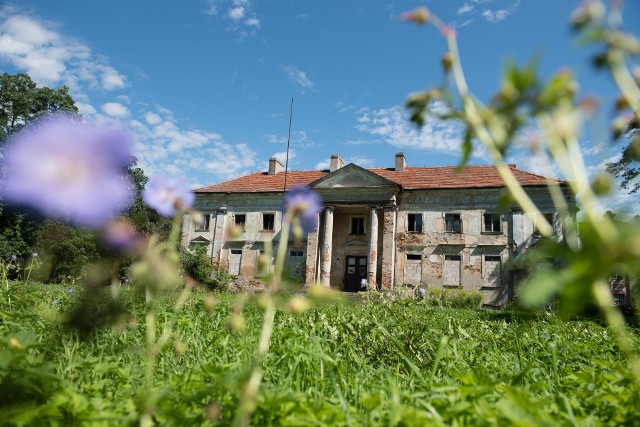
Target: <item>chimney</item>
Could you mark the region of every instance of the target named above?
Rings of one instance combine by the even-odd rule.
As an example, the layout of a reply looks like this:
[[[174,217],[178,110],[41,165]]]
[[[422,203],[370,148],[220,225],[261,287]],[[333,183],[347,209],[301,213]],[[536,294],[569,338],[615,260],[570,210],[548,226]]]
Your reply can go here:
[[[395,154],[395,171],[402,172],[406,167],[406,158],[403,152],[400,152]]]
[[[344,166],[344,162],[340,156],[336,154],[335,154],[331,156],[330,163],[330,172],[334,172]]]
[[[273,157],[269,159],[268,175],[274,175],[278,173],[279,172],[283,172],[284,170],[284,166],[281,161]]]

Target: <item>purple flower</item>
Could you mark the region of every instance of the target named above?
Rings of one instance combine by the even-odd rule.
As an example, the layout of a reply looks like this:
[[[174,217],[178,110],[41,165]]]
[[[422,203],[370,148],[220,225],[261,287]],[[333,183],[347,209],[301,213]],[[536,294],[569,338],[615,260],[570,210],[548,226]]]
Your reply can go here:
[[[194,194],[190,191],[188,183],[185,180],[158,175],[151,176],[143,191],[143,198],[146,203],[157,211],[162,215],[168,217],[173,216],[180,211],[191,206],[195,198]]]
[[[109,223],[105,228],[102,234],[102,239],[108,247],[114,250],[119,251],[131,248],[139,240],[135,229],[131,223],[123,220],[117,220]]]
[[[15,262],[17,261],[17,257],[14,253],[11,257],[11,261]]]
[[[60,302],[56,299],[53,300],[53,305],[58,305],[58,302]]]
[[[131,191],[121,172],[130,162],[132,141],[122,130],[99,129],[81,122],[69,115],[56,114],[44,117],[33,122],[11,140],[6,150],[4,160],[8,178],[2,191],[4,198],[11,203],[28,205],[51,216],[66,218],[79,225],[99,226],[128,206],[131,199]]]
[[[320,196],[306,186],[299,186],[293,188],[287,192],[284,198],[283,212],[289,212],[294,217],[298,217],[303,231],[307,233],[317,228],[317,214],[322,210],[323,202]]]

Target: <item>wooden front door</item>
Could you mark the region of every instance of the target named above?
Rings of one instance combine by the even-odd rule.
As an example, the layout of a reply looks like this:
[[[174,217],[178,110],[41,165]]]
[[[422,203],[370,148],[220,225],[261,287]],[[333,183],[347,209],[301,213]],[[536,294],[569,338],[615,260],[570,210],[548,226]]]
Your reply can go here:
[[[346,269],[344,279],[344,291],[349,292],[358,292],[367,288],[361,288],[361,283],[362,279],[367,279],[367,256],[346,256]]]

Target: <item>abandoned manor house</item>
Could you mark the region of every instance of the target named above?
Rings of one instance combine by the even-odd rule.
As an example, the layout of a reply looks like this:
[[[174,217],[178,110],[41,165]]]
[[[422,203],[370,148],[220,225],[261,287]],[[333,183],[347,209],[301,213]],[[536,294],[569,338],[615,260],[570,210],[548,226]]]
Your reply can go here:
[[[276,248],[279,241],[285,180],[287,189],[304,184],[319,193],[325,203],[318,219],[318,227],[297,243],[290,242],[287,263],[290,276],[303,278],[307,286],[317,282],[337,290],[360,291],[362,279],[382,290],[405,285],[478,290],[484,294],[484,304],[500,306],[513,296],[514,275],[506,267],[507,261],[524,253],[537,238],[533,219],[515,207],[499,212],[497,206],[505,188],[495,166],[408,167],[404,153],[397,153],[393,168],[363,168],[354,164],[345,165],[340,156],[331,155],[330,170],[290,171],[285,174],[283,164],[275,158],[269,159],[268,171],[254,173],[196,190],[194,207],[204,214],[205,221],[195,225],[187,215],[183,221],[182,244],[190,247],[205,246],[213,264],[222,265],[231,275],[252,276],[256,273],[258,258],[269,240]],[[559,229],[545,177],[517,169],[515,165],[509,165],[516,178],[554,227]],[[575,207],[575,200],[562,181],[557,181],[569,205]],[[243,231],[231,235],[228,231],[233,225]]]

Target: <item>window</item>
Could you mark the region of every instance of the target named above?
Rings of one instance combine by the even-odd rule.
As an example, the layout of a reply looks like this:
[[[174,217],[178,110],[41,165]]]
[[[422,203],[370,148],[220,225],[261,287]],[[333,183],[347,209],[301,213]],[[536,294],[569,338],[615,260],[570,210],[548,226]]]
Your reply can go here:
[[[445,231],[453,233],[462,233],[462,227],[461,214],[456,214],[450,213],[445,215]]]
[[[246,222],[246,214],[235,214],[234,217],[234,221],[236,226],[242,228],[240,229],[245,230]]]
[[[196,225],[196,231],[208,231],[210,226],[210,215],[208,214],[203,214],[202,217],[202,221],[198,222]]]
[[[488,233],[499,233],[501,230],[501,219],[499,214],[489,213],[483,213],[483,232]]]
[[[407,228],[409,232],[420,233],[422,233],[423,229],[423,227],[422,214],[418,213],[411,213],[409,214],[408,215],[408,228]]]
[[[350,234],[355,235],[364,235],[365,233],[365,218],[363,217],[352,217],[351,219],[351,223]]]
[[[406,254],[407,260],[421,260],[422,258],[423,257],[419,254]]]
[[[273,213],[263,213],[262,216],[263,222],[262,229],[266,231],[274,231],[275,229],[275,214]]]
[[[554,218],[555,217],[554,213],[543,213],[543,216],[545,219],[551,226],[554,231],[555,235]],[[534,220],[534,234],[538,236],[540,235],[536,221]]]

